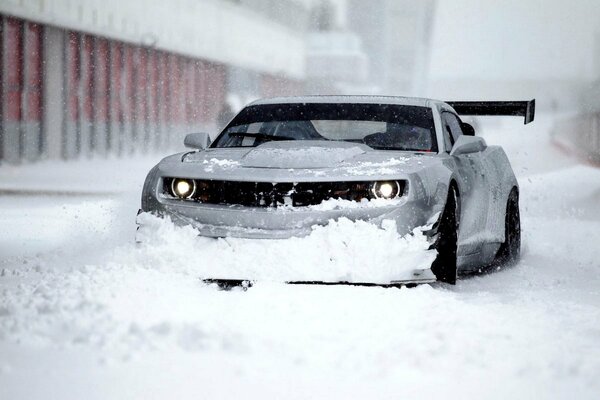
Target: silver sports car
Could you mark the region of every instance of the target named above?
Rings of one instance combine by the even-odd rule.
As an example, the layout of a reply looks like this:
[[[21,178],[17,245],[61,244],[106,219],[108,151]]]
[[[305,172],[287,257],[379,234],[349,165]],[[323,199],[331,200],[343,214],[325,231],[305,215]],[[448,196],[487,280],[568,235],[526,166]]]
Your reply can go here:
[[[425,227],[424,232],[437,254],[428,274],[417,278],[413,282],[437,280],[454,284],[458,274],[518,259],[520,247],[519,187],[506,154],[500,146],[488,146],[483,138],[476,136],[472,126],[461,121],[460,115],[511,115],[524,117],[526,125],[534,119],[535,100],[514,102],[445,102],[429,99],[394,97],[332,96],[311,96],[260,100],[249,104],[237,114],[212,143],[206,133],[192,133],[185,138],[185,145],[195,150],[166,157],[150,171],[144,184],[140,211],[168,217],[177,225],[192,225],[201,236],[277,239],[308,235],[313,227],[344,217],[354,221],[361,220],[380,225],[386,220],[394,220],[399,234],[409,234],[417,227]]]

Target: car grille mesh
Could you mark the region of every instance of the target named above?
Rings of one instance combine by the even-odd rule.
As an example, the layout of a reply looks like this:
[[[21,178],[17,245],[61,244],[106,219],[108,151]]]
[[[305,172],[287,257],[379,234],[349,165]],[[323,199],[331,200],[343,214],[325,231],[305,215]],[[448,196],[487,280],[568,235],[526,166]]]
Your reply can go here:
[[[358,201],[372,198],[371,186],[373,182],[311,182],[289,183],[251,182],[213,180],[195,180],[196,190],[190,199],[185,200],[209,204],[234,205],[240,205],[250,207],[270,207],[291,206],[295,207],[317,205],[328,199],[338,199]],[[168,197],[175,197],[171,190],[171,184],[174,178],[163,178],[163,193]],[[400,181],[400,196],[404,191],[404,181]]]

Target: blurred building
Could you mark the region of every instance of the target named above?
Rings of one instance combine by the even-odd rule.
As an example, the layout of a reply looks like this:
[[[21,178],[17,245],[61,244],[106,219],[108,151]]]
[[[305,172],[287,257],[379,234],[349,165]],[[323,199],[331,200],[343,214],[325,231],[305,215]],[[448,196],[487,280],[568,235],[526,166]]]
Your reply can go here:
[[[576,114],[563,119],[558,120],[553,128],[552,133],[553,141],[570,153],[575,155],[584,160],[592,163],[597,166],[600,166],[600,31],[596,33],[594,40],[594,71],[593,82],[587,83],[577,92],[580,96]]]
[[[293,31],[298,32],[307,31],[310,21],[310,9],[311,2],[306,0],[223,0],[240,5],[259,14],[270,21],[275,22],[288,27]]]
[[[362,38],[354,32],[349,30],[347,20],[347,0],[305,0],[310,7],[310,30],[307,42],[306,75],[306,90],[312,94],[368,94],[373,92],[373,86],[368,81],[369,59],[363,48]]]
[[[297,93],[303,91],[305,68],[305,34],[309,20],[309,11],[303,0],[55,0],[2,0],[0,6],[0,162],[54,158],[70,159],[89,155],[127,154],[165,148],[180,142],[186,132],[197,130],[215,131],[217,119],[231,95],[238,98]]]
[[[264,77],[260,70],[250,69],[245,65],[238,65],[230,64],[227,68],[227,101],[234,111],[237,111],[247,103],[261,97],[281,95],[290,95],[300,93],[304,90],[304,68],[301,72],[302,80],[294,84],[288,80],[286,73],[277,73]],[[252,13],[252,18],[267,25],[277,24],[285,29],[286,34],[304,43],[310,22],[310,4],[303,0],[220,0],[240,7]],[[286,56],[293,53],[296,65],[304,67],[306,53],[295,48],[289,48],[282,53],[274,54],[274,56]],[[268,62],[270,56],[263,52],[263,60]],[[253,34],[252,30],[244,33],[250,38]],[[244,52],[250,49],[239,49]]]
[[[318,31],[310,33],[307,45],[306,73],[307,79],[307,90],[314,94],[341,94],[364,93],[367,85],[368,73],[368,58],[363,50],[360,38],[355,33],[339,31]]]
[[[381,94],[394,95],[408,95],[421,92],[427,76],[433,20],[436,2],[432,0],[422,0],[418,1],[408,0],[348,0],[348,27],[358,34],[362,40],[364,48],[369,59],[369,75],[370,81],[377,85]]]

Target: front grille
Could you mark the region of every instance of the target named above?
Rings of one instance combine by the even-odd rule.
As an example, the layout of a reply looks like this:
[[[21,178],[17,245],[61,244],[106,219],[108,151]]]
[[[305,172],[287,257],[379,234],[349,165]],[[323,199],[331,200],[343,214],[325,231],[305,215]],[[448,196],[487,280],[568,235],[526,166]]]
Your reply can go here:
[[[290,206],[299,207],[319,204],[327,199],[339,199],[357,201],[364,199],[371,199],[373,195],[371,189],[373,182],[311,182],[289,183],[254,182],[225,181],[215,180],[195,180],[196,189],[192,197],[185,200],[209,204],[238,205],[250,207],[267,207]],[[174,178],[163,178],[163,193],[169,197],[175,197],[171,189],[171,185]],[[400,181],[400,196],[404,193],[405,181]]]

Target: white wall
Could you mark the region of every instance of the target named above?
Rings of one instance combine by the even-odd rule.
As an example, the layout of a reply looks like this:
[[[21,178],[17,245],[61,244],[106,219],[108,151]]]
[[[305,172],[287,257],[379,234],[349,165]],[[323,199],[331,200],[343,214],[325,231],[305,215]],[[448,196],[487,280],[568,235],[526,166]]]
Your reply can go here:
[[[189,56],[211,60],[267,73],[283,75],[293,78],[304,78],[305,49],[304,38],[292,30],[268,20],[263,16],[243,7],[215,0],[1,0],[0,12],[30,20],[94,34],[127,42],[146,45]]]

